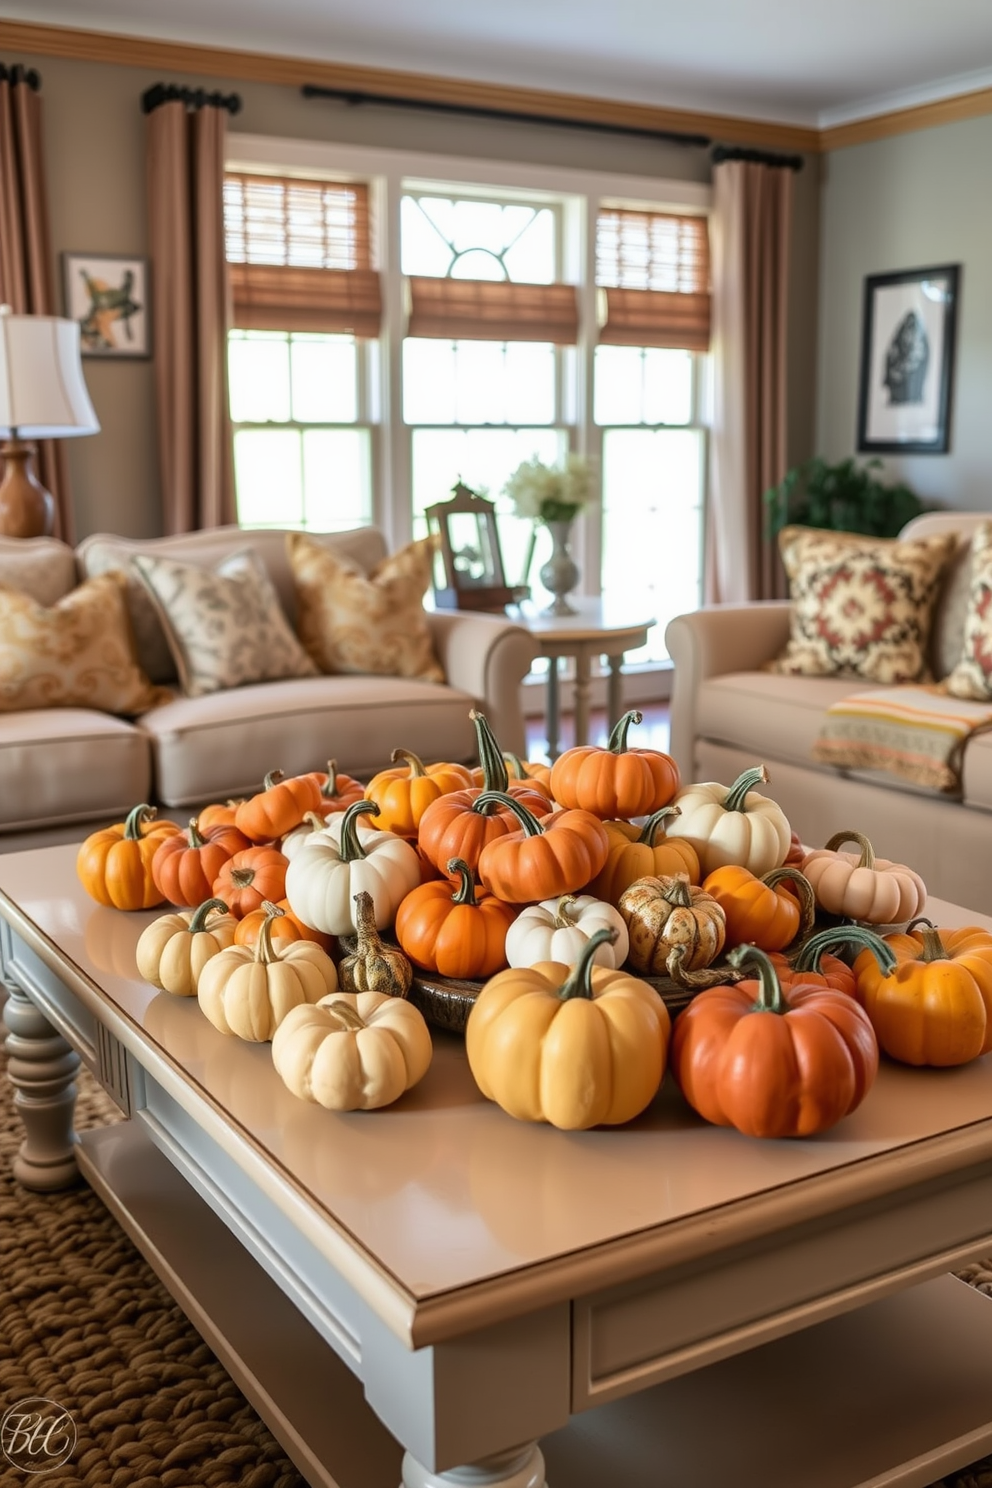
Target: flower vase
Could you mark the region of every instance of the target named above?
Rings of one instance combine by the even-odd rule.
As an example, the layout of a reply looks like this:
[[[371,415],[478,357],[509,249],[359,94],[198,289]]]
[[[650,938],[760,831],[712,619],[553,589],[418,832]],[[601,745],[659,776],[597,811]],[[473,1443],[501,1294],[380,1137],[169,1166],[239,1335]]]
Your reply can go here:
[[[546,615],[553,616],[573,615],[579,613],[565,598],[579,583],[580,572],[571,555],[570,548],[572,524],[570,520],[553,520],[545,522],[552,538],[552,554],[539,571],[540,582],[554,597],[553,603],[542,612]]]

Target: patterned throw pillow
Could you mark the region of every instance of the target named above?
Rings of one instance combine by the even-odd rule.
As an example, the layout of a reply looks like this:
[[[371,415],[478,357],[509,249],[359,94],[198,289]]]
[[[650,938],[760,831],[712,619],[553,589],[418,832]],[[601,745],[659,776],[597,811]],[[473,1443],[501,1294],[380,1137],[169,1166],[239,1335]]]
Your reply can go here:
[[[800,527],[786,527],[780,535],[780,551],[789,580],[792,605],[790,639],[784,652],[769,668],[775,671],[809,676],[851,674],[885,684],[926,679],[928,636],[939,582],[954,552],[957,537],[952,532],[915,540],[892,540]]]
[[[48,608],[23,591],[0,587],[0,711],[10,712],[53,707],[89,708],[112,713],[134,715],[150,709],[171,696],[168,691],[154,686],[138,666],[125,601],[125,582],[120,574],[108,574],[86,581]]]
[[[992,523],[984,522],[975,529],[972,541],[971,576],[962,655],[946,680],[947,691],[958,698],[985,700],[992,698]]]
[[[365,673],[444,682],[444,673],[434,653],[422,601],[431,580],[434,538],[420,540],[381,561],[368,575],[301,533],[287,533],[287,550],[297,590],[299,636],[310,655],[323,673]]]
[[[232,555],[210,570],[164,558],[137,555],[130,561],[154,600],[173,653],[185,695],[195,697],[255,682],[315,675],[317,670],[292,631],[262,561],[248,550]]]

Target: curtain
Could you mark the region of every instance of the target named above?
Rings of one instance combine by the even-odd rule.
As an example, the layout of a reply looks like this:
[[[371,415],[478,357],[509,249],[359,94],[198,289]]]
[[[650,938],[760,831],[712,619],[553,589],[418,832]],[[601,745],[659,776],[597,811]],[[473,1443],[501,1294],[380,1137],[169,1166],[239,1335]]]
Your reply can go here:
[[[50,240],[43,163],[41,103],[37,74],[16,68],[0,68],[0,300],[19,314],[58,314],[52,282]],[[71,543],[75,540],[64,449],[59,441],[39,441],[35,467],[39,478],[55,500],[54,534]]]
[[[190,108],[185,100],[173,99],[155,106],[148,116],[148,181],[155,347],[155,376],[164,531],[170,535],[237,521],[233,473],[233,449],[228,398],[227,359],[228,300],[223,219],[223,197],[226,109],[210,100]]]
[[[775,597],[781,590],[777,554],[765,536],[764,490],[782,480],[786,463],[786,329],[792,188],[792,168],[732,158],[714,166],[714,208],[712,217],[714,402],[713,429],[707,515],[706,598],[708,602],[736,602]]]

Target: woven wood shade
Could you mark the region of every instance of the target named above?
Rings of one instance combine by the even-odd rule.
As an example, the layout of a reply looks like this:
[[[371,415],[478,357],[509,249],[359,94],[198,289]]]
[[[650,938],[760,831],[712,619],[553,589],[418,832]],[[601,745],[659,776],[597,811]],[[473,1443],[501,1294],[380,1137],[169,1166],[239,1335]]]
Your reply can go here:
[[[224,185],[225,238],[232,298],[232,325],[237,329],[337,333],[376,338],[380,332],[382,312],[379,276],[371,267],[368,189],[364,183],[343,183],[227,172]]]
[[[578,331],[578,306],[575,286],[564,284],[530,284],[505,281],[476,281],[411,276],[407,281],[409,292],[409,316],[407,334],[412,337],[510,341],[535,341],[574,345]]]
[[[597,218],[596,281],[600,289],[600,343],[651,346],[707,351],[710,337],[710,266],[707,222],[705,218],[619,209],[603,209]]]

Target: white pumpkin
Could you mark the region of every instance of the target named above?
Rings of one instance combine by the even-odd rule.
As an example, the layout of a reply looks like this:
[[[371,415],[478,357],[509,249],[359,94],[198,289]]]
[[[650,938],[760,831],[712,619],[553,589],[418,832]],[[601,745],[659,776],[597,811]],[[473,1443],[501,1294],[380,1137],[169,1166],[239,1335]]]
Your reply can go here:
[[[429,1031],[421,1012],[406,1000],[373,991],[355,994],[341,993],[323,998],[315,1006],[300,1006],[288,1013],[273,1037],[272,1050],[274,1066],[292,1094],[335,1111],[368,1110],[389,1105],[424,1078],[434,1053]]]
[[[702,878],[719,867],[732,864],[744,866],[759,878],[784,863],[791,841],[791,826],[780,805],[769,797],[760,794],[752,787],[769,779],[765,766],[761,765],[742,773],[730,788],[717,782],[693,783],[679,791],[672,802],[681,814],[669,818],[666,824],[667,836],[687,839],[698,853]]]
[[[270,1040],[289,1011],[303,1004],[314,1004],[338,988],[337,970],[329,955],[311,940],[285,942],[277,948],[271,941],[271,916],[262,925],[255,946],[235,944],[215,955],[202,969],[196,989],[200,1007],[211,1023],[222,1032],[256,1043]]]
[[[379,814],[375,802],[363,800],[353,804],[345,813],[333,813],[322,829],[314,830],[290,861],[286,877],[286,898],[293,913],[307,926],[337,936],[354,934],[357,929],[355,896],[364,890],[372,897],[376,929],[391,927],[401,900],[421,882],[420,862],[413,846],[393,833],[360,828],[358,817],[364,813]]]
[[[590,895],[582,894],[549,899],[523,909],[506,934],[506,959],[511,968],[531,967],[540,962],[555,962],[570,966],[575,964],[588,939],[601,929],[608,928],[618,932],[615,942],[606,941],[596,949],[592,961],[609,969],[618,969],[627,959],[629,944],[627,927],[619,911],[609,904]]]
[[[295,827],[284,836],[279,844],[280,850],[290,862],[305,844],[309,842],[315,831],[325,830],[326,822],[325,818],[314,812],[308,812],[302,823]]]

